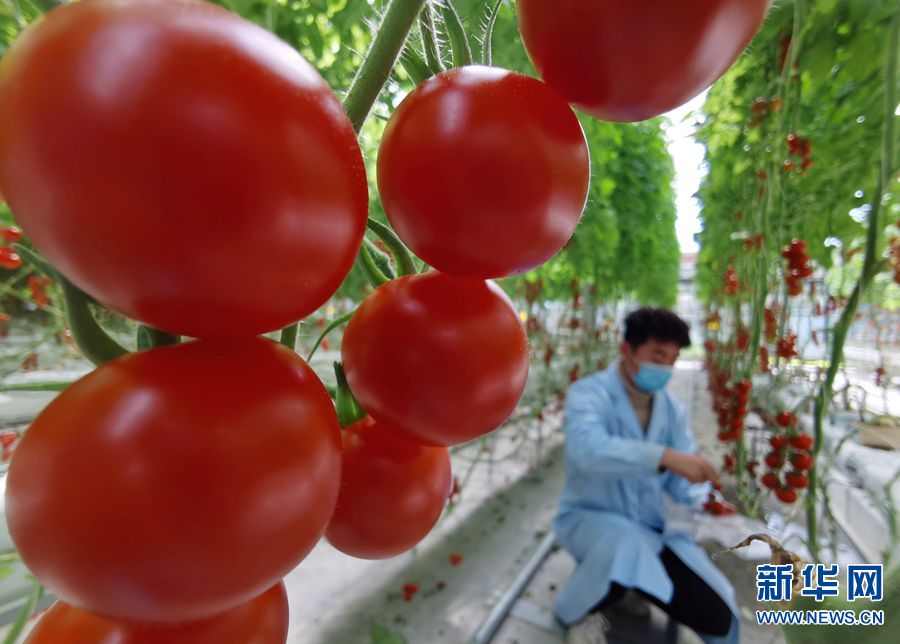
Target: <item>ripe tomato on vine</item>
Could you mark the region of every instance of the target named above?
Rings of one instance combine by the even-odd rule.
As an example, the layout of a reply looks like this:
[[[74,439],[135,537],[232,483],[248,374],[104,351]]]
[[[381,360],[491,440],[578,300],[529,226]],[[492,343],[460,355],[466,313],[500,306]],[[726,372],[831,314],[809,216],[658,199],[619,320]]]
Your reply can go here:
[[[235,336],[271,331],[312,313],[332,295],[349,272],[364,234],[368,201],[365,169],[354,131],[331,88],[299,53],[264,29],[224,9],[194,0],[176,2],[94,0],[63,5],[28,27],[2,58],[0,79],[0,185],[18,221],[44,256],[75,284],[112,309],[163,330],[191,336]],[[108,61],[116,61],[119,72],[113,74]]]
[[[541,77],[580,109],[605,120],[634,121],[651,118],[682,104],[709,86],[730,66],[747,45],[763,21],[769,6],[768,0],[728,0],[712,3],[701,0],[689,0],[675,3],[664,0],[637,2],[626,0],[520,0],[517,4],[520,31],[525,48]]]

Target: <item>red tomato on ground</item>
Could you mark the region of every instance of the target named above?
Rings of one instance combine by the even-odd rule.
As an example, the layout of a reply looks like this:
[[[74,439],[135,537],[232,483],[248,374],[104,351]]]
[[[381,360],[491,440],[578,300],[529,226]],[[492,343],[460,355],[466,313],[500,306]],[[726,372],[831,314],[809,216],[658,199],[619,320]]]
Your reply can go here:
[[[283,346],[260,337],[223,341],[201,341],[131,354],[106,363],[65,390],[39,415],[21,439],[10,467],[5,503],[10,532],[25,564],[49,589],[70,605],[106,616],[150,622],[174,622],[201,619],[235,607],[266,590],[300,562],[321,537],[334,509],[340,481],[340,435],[335,411],[323,385],[304,362]]]
[[[56,602],[42,618],[26,640],[26,644],[285,644],[288,632],[288,599],[283,583],[279,583],[260,596],[219,615],[201,621],[170,625],[156,625],[109,619],[80,610],[62,602]]]
[[[615,121],[637,121],[654,117],[678,106],[700,93],[722,75],[746,47],[763,21],[770,0],[553,0],[517,0],[519,28],[525,47],[540,76],[577,107],[599,118]]]
[[[341,489],[333,516],[326,531],[326,538],[334,547],[351,556],[369,559],[379,559],[395,556],[413,547],[427,535],[438,519],[447,501],[451,488],[451,466],[448,449],[441,447],[432,447],[411,441],[384,424],[366,418],[343,429],[343,457]]]
[[[310,314],[332,295],[351,268],[364,234],[368,203],[365,169],[354,132],[337,98],[316,71],[297,52],[269,32],[225,10],[196,0],[94,0],[61,6],[27,28],[3,57],[0,75],[0,185],[17,220],[47,259],[82,289],[118,311],[163,330],[193,336],[250,335],[273,330]]]
[[[508,297],[495,283],[455,277],[435,272],[399,278],[379,287],[363,301],[346,328],[341,348],[343,364],[350,388],[366,411],[377,421],[385,422],[424,444],[447,446],[462,443],[492,431],[511,415],[525,388],[529,364],[529,351],[526,333]]]
[[[398,235],[420,257],[439,270],[459,276],[490,278],[522,273],[545,262],[562,248],[574,231],[585,205],[590,175],[590,159],[585,137],[574,112],[554,90],[536,79],[498,68],[467,66],[438,74],[418,87],[396,109],[385,131],[378,157],[378,188],[386,213]]]

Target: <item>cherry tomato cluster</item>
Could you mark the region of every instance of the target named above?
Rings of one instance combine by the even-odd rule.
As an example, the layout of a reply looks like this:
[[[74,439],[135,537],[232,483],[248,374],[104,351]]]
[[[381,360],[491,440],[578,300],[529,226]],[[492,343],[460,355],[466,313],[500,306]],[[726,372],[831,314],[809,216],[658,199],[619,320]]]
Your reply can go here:
[[[711,362],[710,369],[709,387],[713,398],[712,406],[717,418],[719,440],[725,442],[738,442],[743,434],[745,418],[749,407],[749,399],[752,386],[751,382],[745,378],[729,387],[728,380],[728,374]]]
[[[781,97],[777,96],[770,99],[759,97],[751,105],[751,117],[748,124],[752,129],[760,126],[764,118],[770,115],[781,111],[783,107],[783,101]]]
[[[743,248],[744,252],[751,252],[763,249],[765,242],[765,238],[764,234],[760,233],[743,240]]]
[[[768,342],[773,342],[776,340],[778,331],[778,321],[776,311],[776,305],[770,307],[766,307],[763,314],[764,318],[764,323],[763,334]]]
[[[776,344],[776,357],[784,359],[791,359],[799,355],[796,347],[797,337],[793,331],[788,330],[782,338],[779,338]]]
[[[798,158],[800,171],[804,172],[813,166],[812,153],[812,141],[792,133],[787,136],[788,151],[791,158],[785,160],[783,165],[786,172],[792,172],[797,166],[793,158]]]
[[[733,265],[729,264],[727,267],[722,279],[723,281],[724,291],[727,296],[734,296],[738,294],[740,290],[741,284],[737,277],[735,269]]]
[[[33,274],[28,277],[27,283],[31,297],[35,305],[39,308],[44,308],[48,305],[50,300],[47,290],[54,282],[50,277],[34,275]]]
[[[798,430],[798,417],[789,411],[782,411],[774,419],[773,433],[769,440],[771,451],[767,453],[764,460],[769,470],[759,478],[763,486],[773,490],[778,498],[784,503],[794,503],[797,499],[797,490],[806,488],[809,484],[807,471],[812,468],[813,460],[809,451],[813,445],[813,439],[809,434]],[[783,471],[787,463],[791,463],[792,469]]]
[[[809,262],[809,258],[806,252],[806,245],[803,240],[795,239],[788,246],[783,249],[781,254],[787,261],[788,267],[785,281],[788,289],[788,295],[792,297],[799,295],[803,292],[802,285],[802,280],[810,277],[813,273],[813,269]]]

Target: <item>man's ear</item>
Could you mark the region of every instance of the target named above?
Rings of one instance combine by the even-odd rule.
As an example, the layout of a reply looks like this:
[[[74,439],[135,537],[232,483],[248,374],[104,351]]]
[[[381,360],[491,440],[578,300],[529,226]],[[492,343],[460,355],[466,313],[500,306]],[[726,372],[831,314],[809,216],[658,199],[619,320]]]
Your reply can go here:
[[[620,352],[623,357],[630,357],[631,353],[631,348],[628,342],[623,340],[620,345]]]

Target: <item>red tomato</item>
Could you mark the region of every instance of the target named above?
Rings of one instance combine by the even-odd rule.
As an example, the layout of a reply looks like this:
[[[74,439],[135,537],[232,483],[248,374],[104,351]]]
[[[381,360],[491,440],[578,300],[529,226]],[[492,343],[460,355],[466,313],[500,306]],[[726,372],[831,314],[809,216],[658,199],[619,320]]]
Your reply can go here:
[[[353,129],[336,97],[318,73],[294,50],[267,31],[223,9],[195,0],[95,0],[61,6],[27,28],[2,59],[0,78],[0,185],[16,218],[45,257],[85,291],[120,312],[163,330],[193,336],[250,335],[272,330],[310,314],[333,294],[352,266],[364,233],[368,203],[365,169]]]
[[[343,432],[343,459],[341,489],[334,514],[327,528],[326,537],[335,548],[354,557],[376,559],[391,557],[410,549],[425,537],[438,520],[450,493],[452,479],[449,452],[445,447],[426,446],[409,440],[385,424],[366,418],[345,428]]]
[[[2,228],[2,238],[10,244],[20,242],[23,236],[22,230],[15,226],[11,226]],[[2,203],[2,195],[0,195],[0,203]]]
[[[777,488],[781,484],[776,473],[772,472],[768,472],[760,478],[762,484],[769,489],[773,489]]]
[[[777,425],[786,428],[790,426],[796,422],[792,413],[787,411],[783,411],[777,415],[776,420]]]
[[[682,104],[709,86],[725,72],[746,47],[761,24],[769,5],[768,0],[556,0],[517,0],[519,27],[526,50],[542,78],[576,106],[599,118],[616,121],[636,121],[654,117]]]
[[[573,233],[585,205],[590,175],[590,159],[585,137],[576,116],[562,98],[542,82],[524,75],[495,68],[471,66],[446,71],[426,81],[408,96],[395,111],[385,131],[378,157],[378,187],[384,208],[395,230],[412,251],[437,269],[455,275],[482,278],[499,277],[521,273],[542,264],[559,251]]]
[[[781,452],[770,452],[765,456],[764,461],[770,468],[777,469],[783,466],[785,461],[785,455]]]
[[[797,494],[795,490],[789,487],[780,487],[775,489],[775,493],[778,499],[787,504],[792,504],[796,502],[797,498]]]
[[[771,446],[776,452],[780,452],[784,448],[786,439],[784,435],[773,435],[769,440]]]
[[[811,455],[805,452],[795,452],[790,460],[795,469],[803,471],[810,470],[813,464],[813,460]]]
[[[811,448],[813,444],[813,438],[808,434],[802,432],[792,437],[789,440],[790,445],[801,450],[807,450]]]
[[[785,480],[788,485],[794,488],[802,489],[808,487],[809,481],[807,475],[800,472],[790,472],[785,475]]]
[[[512,413],[525,388],[529,364],[527,336],[510,300],[495,283],[454,277],[435,271],[399,278],[379,287],[363,301],[346,328],[341,349],[343,365],[351,389],[370,416],[405,432],[409,437],[426,444],[447,446],[471,440],[496,428]]]
[[[324,386],[302,360],[281,345],[260,337],[226,341],[203,341],[134,353],[106,363],[65,390],[41,413],[21,439],[10,467],[5,504],[10,532],[26,566],[53,592],[70,605],[110,617],[152,622],[174,622],[201,619],[235,607],[266,590],[303,559],[323,533],[334,508],[340,481],[340,438],[336,415]]]
[[[22,265],[22,261],[20,257],[12,248],[4,246],[0,246],[0,267],[10,270],[14,270],[18,268]]]
[[[26,644],[271,644],[284,644],[288,631],[288,600],[283,583],[279,583],[260,596],[219,615],[199,621],[172,625],[147,624],[108,619],[73,607],[62,602],[56,602],[42,618],[26,640]]]

